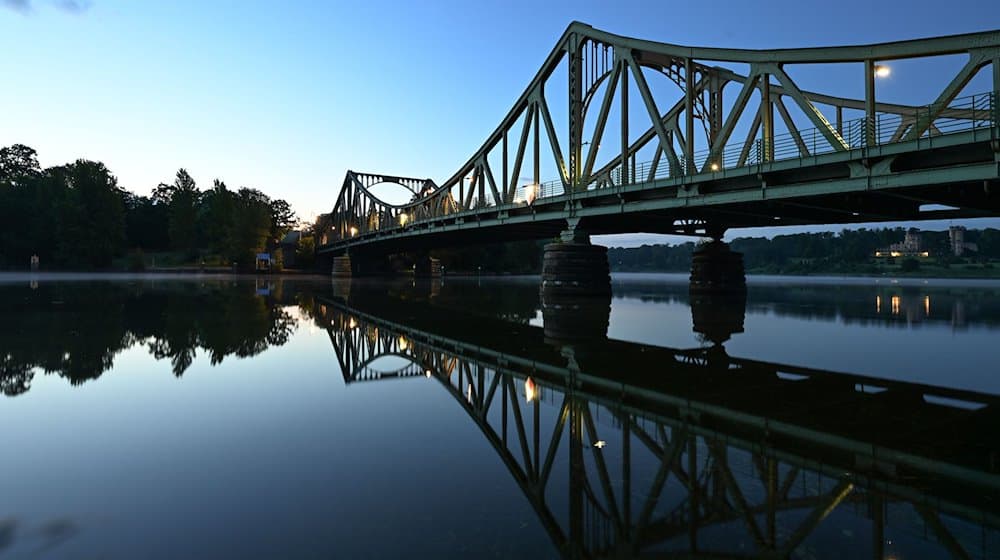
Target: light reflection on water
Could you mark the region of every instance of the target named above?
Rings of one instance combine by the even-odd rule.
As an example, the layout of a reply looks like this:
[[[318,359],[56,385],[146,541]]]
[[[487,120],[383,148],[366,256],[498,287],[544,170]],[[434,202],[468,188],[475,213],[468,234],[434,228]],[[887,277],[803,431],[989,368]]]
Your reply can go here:
[[[752,283],[746,299],[691,298],[681,278],[652,275],[616,275],[611,301],[541,303],[535,279],[332,284],[327,280],[192,278],[14,282],[0,283],[0,390],[0,447],[6,451],[0,487],[0,557],[395,557],[403,554],[439,557],[589,557],[657,551],[741,554],[764,551],[825,558],[881,554],[915,558],[955,554],[956,543],[969,558],[990,558],[1000,553],[999,455],[994,444],[1000,383],[993,373],[1000,316],[1000,284],[764,281]]]

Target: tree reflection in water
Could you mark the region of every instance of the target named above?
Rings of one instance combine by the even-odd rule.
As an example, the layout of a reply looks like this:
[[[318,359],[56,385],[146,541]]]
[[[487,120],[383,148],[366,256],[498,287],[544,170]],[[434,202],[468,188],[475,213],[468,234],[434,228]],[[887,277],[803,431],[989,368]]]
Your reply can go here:
[[[0,392],[10,397],[29,391],[34,376],[39,372],[59,375],[75,385],[97,378],[110,369],[118,353],[134,346],[145,346],[157,360],[170,360],[173,373],[179,377],[191,366],[198,351],[207,352],[213,365],[221,363],[226,356],[247,357],[258,355],[269,347],[286,344],[295,329],[295,319],[282,305],[287,305],[281,283],[274,284],[280,288],[262,296],[251,282],[222,280],[175,281],[144,280],[129,282],[64,282],[29,285],[0,285]]]

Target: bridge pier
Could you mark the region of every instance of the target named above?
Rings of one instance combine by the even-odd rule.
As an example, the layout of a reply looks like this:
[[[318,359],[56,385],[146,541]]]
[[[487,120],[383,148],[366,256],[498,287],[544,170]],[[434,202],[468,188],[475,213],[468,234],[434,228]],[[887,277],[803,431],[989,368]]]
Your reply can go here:
[[[733,334],[743,333],[747,298],[745,291],[736,291],[724,293],[692,293],[689,300],[691,309],[693,331],[712,343],[718,346],[729,340]]]
[[[542,271],[541,293],[543,298],[564,297],[611,296],[610,272],[606,247],[591,244],[588,234],[571,224],[570,228],[563,232],[559,242],[546,244],[544,248]]]
[[[335,278],[351,278],[353,275],[352,262],[349,255],[346,254],[342,256],[338,256],[333,258],[331,274]]]
[[[346,253],[343,255],[334,257],[332,266],[331,273],[334,278],[350,278],[364,276],[384,276],[389,275],[391,271],[388,260],[384,257],[372,256],[362,257]]]
[[[432,257],[428,253],[419,254],[415,260],[414,267],[414,277],[419,278],[439,278],[442,274],[442,270],[440,260]]]
[[[711,231],[712,241],[700,245],[695,251],[692,257],[690,280],[690,292],[695,293],[741,293],[746,291],[746,281],[742,254],[730,250],[729,245],[721,240],[723,231]]]

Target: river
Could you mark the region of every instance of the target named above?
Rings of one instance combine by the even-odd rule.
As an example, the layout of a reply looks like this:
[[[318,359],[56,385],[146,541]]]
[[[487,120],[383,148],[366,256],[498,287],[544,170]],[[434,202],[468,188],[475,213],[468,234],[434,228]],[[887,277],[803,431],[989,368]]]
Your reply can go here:
[[[441,281],[209,276],[0,275],[0,558],[598,558],[603,557],[1000,558],[1000,281],[752,277],[746,296],[691,296],[682,275],[623,274],[614,276],[611,299],[541,301],[537,278],[447,278]]]

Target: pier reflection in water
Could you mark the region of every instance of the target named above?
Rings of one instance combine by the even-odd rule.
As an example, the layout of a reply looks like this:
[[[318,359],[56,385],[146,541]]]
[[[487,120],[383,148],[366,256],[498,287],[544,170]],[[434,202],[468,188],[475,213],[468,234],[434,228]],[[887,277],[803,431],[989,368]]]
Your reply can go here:
[[[327,329],[346,384],[407,377],[436,379],[479,428],[528,500],[562,555],[575,558],[626,557],[662,553],[667,557],[920,557],[987,558],[1000,552],[1000,443],[995,438],[1000,396],[728,357],[722,343],[743,328],[743,299],[691,298],[693,326],[712,346],[681,351],[606,339],[610,301],[542,302],[544,328],[522,327],[514,339],[506,322],[435,305],[441,287],[426,283],[405,290],[405,296],[386,300],[383,292],[352,291],[343,298],[317,298],[316,321]],[[403,360],[397,368],[381,370],[376,364],[388,356]]]
[[[834,328],[883,344],[891,336],[912,337],[917,352],[927,336],[951,331],[950,340],[988,340],[1000,325],[998,288],[883,284],[874,285],[751,284],[746,298],[691,297],[685,283],[639,278],[616,279],[613,299],[541,299],[535,280],[459,280],[391,283],[204,279],[0,284],[0,418],[8,428],[0,442],[9,451],[2,489],[9,509],[0,511],[0,560],[33,554],[39,539],[54,558],[86,557],[108,549],[107,557],[226,556],[310,555],[320,550],[403,554],[415,546],[432,556],[465,556],[469,548],[572,558],[634,557],[994,558],[1000,556],[1000,456],[997,379],[965,376],[972,388],[955,388],[955,372],[973,372],[992,359],[993,346],[978,344],[972,357],[949,355],[955,367],[944,375],[931,361],[913,375],[895,376],[870,356],[864,369],[817,366],[816,349],[843,343],[835,337],[768,349],[769,339]],[[448,505],[473,501],[492,516],[472,515],[466,527]],[[481,496],[458,496],[445,482],[456,478],[486,487]],[[429,426],[449,427],[448,437],[432,445],[411,439]],[[120,536],[167,543],[159,553]],[[440,484],[411,493],[409,480],[435,481]],[[264,524],[252,519],[266,510],[284,512]],[[135,367],[163,360],[162,374]],[[430,536],[443,525],[454,545]],[[69,518],[84,505],[102,514]],[[60,465],[80,465],[70,481]],[[492,524],[488,546],[482,542],[486,518]],[[197,536],[177,541],[170,532]],[[416,429],[394,431],[400,422]]]

